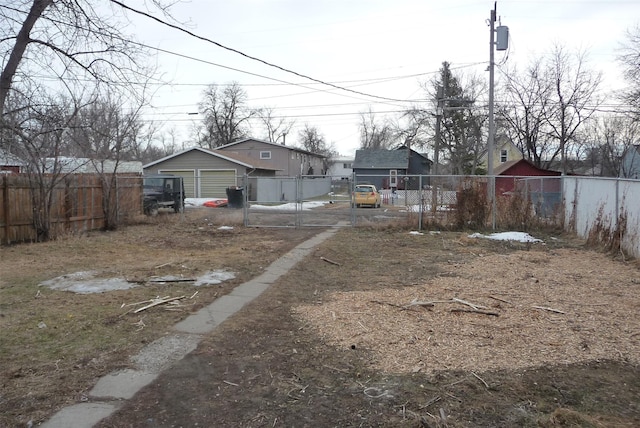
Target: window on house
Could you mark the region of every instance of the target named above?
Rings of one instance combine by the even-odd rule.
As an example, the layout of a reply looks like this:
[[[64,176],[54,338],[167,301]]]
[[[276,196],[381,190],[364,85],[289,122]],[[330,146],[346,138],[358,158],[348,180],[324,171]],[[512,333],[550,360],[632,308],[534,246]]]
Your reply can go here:
[[[352,167],[352,163],[344,163],[343,166],[344,169],[351,169]]]
[[[503,163],[507,161],[507,151],[506,149],[502,149],[500,155],[500,162]]]
[[[271,152],[269,151],[261,151],[260,154],[260,159],[271,159]]]

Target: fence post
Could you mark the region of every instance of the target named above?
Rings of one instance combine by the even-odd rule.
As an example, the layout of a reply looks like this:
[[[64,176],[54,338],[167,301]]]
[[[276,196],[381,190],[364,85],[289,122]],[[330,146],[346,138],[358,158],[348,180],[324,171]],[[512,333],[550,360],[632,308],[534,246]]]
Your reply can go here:
[[[243,197],[244,201],[243,206],[243,224],[246,228],[249,224],[249,189],[248,174],[246,173],[242,176],[243,184],[243,190],[244,188]]]
[[[492,230],[496,230],[496,212],[497,208],[496,193],[496,182],[495,175],[489,175],[489,188],[491,204],[492,229]]]
[[[424,196],[423,183],[422,181],[423,177],[421,174],[419,177],[419,197],[420,201],[419,214],[418,231],[422,231],[422,220],[424,208]]]
[[[4,243],[9,244],[10,242],[9,236],[10,230],[10,210],[9,212],[8,182],[7,175],[3,175],[3,201],[4,225],[5,230],[4,237],[4,242],[0,242],[0,244]]]
[[[619,216],[620,215],[619,204],[619,191],[620,179],[616,177],[615,194],[615,216],[614,223],[615,229],[613,230],[617,229]]]

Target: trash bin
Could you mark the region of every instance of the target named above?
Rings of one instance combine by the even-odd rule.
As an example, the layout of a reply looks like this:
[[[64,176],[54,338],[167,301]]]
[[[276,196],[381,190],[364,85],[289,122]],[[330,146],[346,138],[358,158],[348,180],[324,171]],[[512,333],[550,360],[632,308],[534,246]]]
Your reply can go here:
[[[242,208],[244,204],[243,193],[243,187],[229,187],[226,189],[227,199],[228,200],[227,207],[230,208]]]

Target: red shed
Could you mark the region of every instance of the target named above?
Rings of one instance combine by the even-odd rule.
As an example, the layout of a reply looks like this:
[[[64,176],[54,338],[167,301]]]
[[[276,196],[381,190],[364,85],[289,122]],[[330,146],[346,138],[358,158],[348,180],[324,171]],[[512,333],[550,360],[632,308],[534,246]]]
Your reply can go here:
[[[522,185],[526,182],[529,191],[538,192],[560,192],[560,179],[543,180],[542,177],[560,177],[562,172],[542,169],[537,167],[532,163],[525,159],[519,160],[507,161],[494,168],[494,175],[496,175],[496,194],[502,194],[514,191],[517,188],[522,190]],[[541,177],[541,180],[531,179],[528,177]]]

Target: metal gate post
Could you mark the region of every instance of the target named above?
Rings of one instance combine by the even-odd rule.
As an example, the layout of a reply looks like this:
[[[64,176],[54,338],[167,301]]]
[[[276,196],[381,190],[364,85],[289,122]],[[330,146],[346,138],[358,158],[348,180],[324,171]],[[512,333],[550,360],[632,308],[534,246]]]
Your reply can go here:
[[[243,180],[243,184],[242,188],[244,189],[243,196],[243,224],[246,228],[249,224],[249,205],[248,200],[249,202],[248,175],[244,174],[242,178]]]

